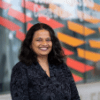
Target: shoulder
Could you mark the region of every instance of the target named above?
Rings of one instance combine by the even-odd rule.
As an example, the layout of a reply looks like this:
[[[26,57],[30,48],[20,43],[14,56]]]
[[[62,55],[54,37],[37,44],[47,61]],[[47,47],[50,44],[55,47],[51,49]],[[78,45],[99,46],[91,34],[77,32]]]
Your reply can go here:
[[[12,69],[11,75],[11,79],[10,83],[11,87],[13,85],[17,85],[15,86],[22,84],[21,82],[26,82],[27,78],[26,69],[25,71],[24,66],[26,65],[21,62],[17,62]]]
[[[23,66],[25,65],[20,61],[18,62],[13,66],[12,70],[19,69]]]
[[[61,65],[64,73],[68,75],[68,76],[72,76],[72,74],[69,67],[68,67],[66,63],[62,63],[62,65]]]
[[[69,69],[66,63],[62,62],[64,63],[62,63],[59,65],[62,69],[66,70],[70,70]]]
[[[32,70],[34,67],[34,70],[37,68],[35,63],[30,64],[32,65],[27,65],[24,63],[20,61],[18,62],[13,66],[12,71],[13,72],[17,71],[15,72],[21,72],[22,74],[22,71]]]
[[[20,61],[18,62],[13,66],[12,71],[15,72],[16,71],[17,72],[22,70],[23,69],[28,68],[28,66],[22,62]]]
[[[11,76],[12,79],[16,78],[21,79],[22,77],[25,78],[26,77],[26,73],[30,67],[31,66],[28,66],[22,62],[20,61],[18,62],[14,65],[12,69]]]

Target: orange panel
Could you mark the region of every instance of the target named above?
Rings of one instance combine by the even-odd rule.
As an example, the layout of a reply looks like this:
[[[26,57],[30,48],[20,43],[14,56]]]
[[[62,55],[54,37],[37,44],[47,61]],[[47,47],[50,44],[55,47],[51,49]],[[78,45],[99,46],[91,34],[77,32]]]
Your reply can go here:
[[[7,19],[0,16],[0,25],[12,31],[16,31],[20,29],[21,29],[21,27],[13,22]]]
[[[42,6],[37,4],[30,1],[28,1],[26,0],[24,5],[24,0],[22,0],[22,2],[21,6],[26,8],[27,9],[33,11],[31,12],[36,12],[46,9]]]
[[[77,14],[79,18],[83,19],[88,22],[95,24],[99,23],[100,21],[100,20],[96,18],[84,13],[81,11],[77,10]]]
[[[68,25],[68,28],[73,31],[85,36],[87,36],[95,33],[95,31],[82,25],[69,21],[67,21]]]
[[[84,73],[94,69],[94,67],[83,63],[68,57],[66,61],[66,64],[71,68],[79,72]]]
[[[78,56],[87,60],[92,60],[90,61],[96,62],[100,60],[100,54],[98,53],[93,52],[79,48],[77,48]]]
[[[55,14],[63,18],[67,18],[72,15],[70,12],[64,10],[57,6],[53,4],[49,4],[49,9]]]
[[[75,53],[63,47],[62,48],[63,50],[65,55],[73,55]]]
[[[76,75],[72,73],[72,75],[74,79],[75,82],[82,81],[84,79],[82,78],[81,77]]]
[[[100,48],[100,41],[90,40],[89,39],[89,43],[92,48]]]
[[[30,23],[29,23],[27,25],[27,31],[34,25]]]
[[[44,23],[50,26],[54,29],[63,27],[65,26],[61,23],[51,18],[48,20],[46,17],[42,16],[43,17],[38,17],[38,21],[41,21],[39,22]]]
[[[0,8],[4,9],[8,9],[11,5],[12,4],[7,3],[2,0],[0,0]]]
[[[76,47],[84,44],[85,42],[85,41],[78,39],[68,35],[63,34],[65,33],[58,32],[57,35],[58,39],[63,42],[74,47]]]
[[[98,29],[100,34],[100,27]]]
[[[100,5],[99,5],[96,3],[91,2],[88,0],[83,0],[83,1],[86,6],[87,7],[94,10],[99,11],[100,11]],[[94,6],[91,6],[92,5]]]
[[[24,41],[24,40],[26,36],[23,32],[19,31],[17,31],[16,34],[16,38],[17,38],[22,41]]]
[[[23,23],[33,20],[33,18],[29,17],[23,13],[18,11],[11,8],[10,8],[8,12],[8,16],[9,15],[15,18]],[[26,17],[26,21],[25,19]]]

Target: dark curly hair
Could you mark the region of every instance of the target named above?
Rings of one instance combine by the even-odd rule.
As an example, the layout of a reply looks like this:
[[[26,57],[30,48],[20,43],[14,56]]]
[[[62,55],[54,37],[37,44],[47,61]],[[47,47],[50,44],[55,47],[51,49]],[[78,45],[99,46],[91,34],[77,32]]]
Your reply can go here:
[[[50,63],[55,64],[56,64],[56,65],[64,62],[64,60],[65,56],[59,41],[55,34],[54,30],[49,26],[46,24],[42,23],[38,23],[34,25],[29,29],[29,30],[26,35],[26,37],[22,43],[21,49],[20,50],[19,59],[20,61],[25,63],[27,65],[31,65],[32,63],[36,63],[37,61],[37,56],[36,54],[30,47],[34,34],[37,30],[44,29],[48,31],[49,31],[51,37],[52,45],[52,49],[50,53],[48,55],[48,59]]]

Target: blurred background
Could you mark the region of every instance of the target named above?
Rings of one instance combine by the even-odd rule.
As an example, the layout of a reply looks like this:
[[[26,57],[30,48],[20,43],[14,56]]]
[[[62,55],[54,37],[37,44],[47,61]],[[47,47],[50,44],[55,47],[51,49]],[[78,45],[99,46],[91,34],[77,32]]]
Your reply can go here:
[[[19,50],[21,46],[21,44],[25,37],[27,32],[31,26],[39,22],[44,23],[49,25],[53,28],[56,33],[56,35],[60,41],[65,54],[67,56],[66,63],[70,69],[72,73],[74,79],[77,85],[81,99],[82,100],[100,100],[100,0],[15,0],[17,1],[11,0],[0,0],[0,95],[1,99],[0,100],[11,100],[10,95],[9,83],[10,83],[11,74],[13,66],[19,61],[18,58]],[[7,97],[7,99],[3,98]]]

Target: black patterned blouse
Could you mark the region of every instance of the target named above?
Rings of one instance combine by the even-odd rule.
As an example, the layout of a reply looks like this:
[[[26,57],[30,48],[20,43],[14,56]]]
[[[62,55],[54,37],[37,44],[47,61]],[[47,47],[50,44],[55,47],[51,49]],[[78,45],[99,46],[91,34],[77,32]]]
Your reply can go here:
[[[32,66],[27,66],[21,62],[19,62],[13,67],[11,77],[10,88],[12,100],[80,100],[80,98],[74,81],[72,77],[72,75],[69,69],[65,63],[61,64],[58,66],[50,64],[49,65],[50,73],[50,77],[48,76],[39,64],[40,63],[34,64],[30,65]]]

